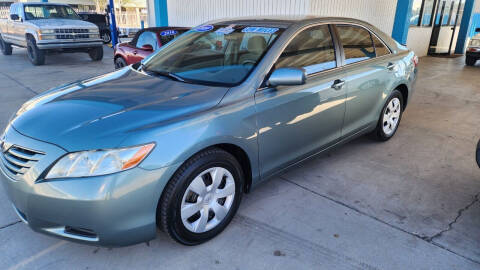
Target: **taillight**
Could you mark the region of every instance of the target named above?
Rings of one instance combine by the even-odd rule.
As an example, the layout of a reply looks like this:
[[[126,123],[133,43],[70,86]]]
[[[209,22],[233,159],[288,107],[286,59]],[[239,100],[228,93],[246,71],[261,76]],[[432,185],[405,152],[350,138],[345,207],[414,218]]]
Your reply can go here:
[[[412,58],[412,62],[414,65],[414,67],[417,67],[418,65],[419,60],[418,56],[414,55]]]

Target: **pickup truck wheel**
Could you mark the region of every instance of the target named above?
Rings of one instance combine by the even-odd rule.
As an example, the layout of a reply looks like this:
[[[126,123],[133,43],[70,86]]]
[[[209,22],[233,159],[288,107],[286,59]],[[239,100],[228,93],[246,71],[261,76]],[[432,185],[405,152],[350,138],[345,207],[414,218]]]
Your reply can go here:
[[[88,53],[89,53],[90,58],[94,61],[101,61],[103,57],[103,47],[94,47],[96,48],[91,48]]]
[[[32,64],[37,66],[39,65],[43,65],[45,62],[45,56],[44,51],[40,50],[36,45],[36,43],[34,40],[30,39],[28,39],[27,44],[27,53],[28,57]]]
[[[476,61],[476,58],[470,57],[466,57],[466,65],[469,66],[474,66]]]
[[[111,42],[111,33],[108,31],[104,31],[101,33],[101,37],[104,43],[107,44]]]
[[[0,37],[0,49],[3,55],[11,55],[12,53],[12,48],[11,44],[5,42],[1,36]]]

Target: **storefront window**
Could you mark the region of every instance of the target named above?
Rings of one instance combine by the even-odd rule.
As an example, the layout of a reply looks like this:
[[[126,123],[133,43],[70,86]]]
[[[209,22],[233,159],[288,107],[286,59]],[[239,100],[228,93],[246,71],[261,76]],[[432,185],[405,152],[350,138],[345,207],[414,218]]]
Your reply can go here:
[[[414,0],[413,4],[412,5],[412,13],[410,19],[410,25],[418,26],[420,21],[421,9],[423,0]]]
[[[422,20],[421,25],[424,26],[431,26],[432,24],[433,17],[435,4],[435,0],[425,0],[424,3]]]

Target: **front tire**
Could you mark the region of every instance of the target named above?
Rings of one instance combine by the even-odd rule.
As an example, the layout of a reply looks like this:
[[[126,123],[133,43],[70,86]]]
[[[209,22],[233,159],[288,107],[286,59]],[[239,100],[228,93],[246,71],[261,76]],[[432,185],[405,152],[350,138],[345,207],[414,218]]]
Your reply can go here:
[[[120,57],[115,58],[114,65],[115,63],[115,69],[119,69],[124,67],[128,65],[127,64],[125,60],[122,56],[118,56]]]
[[[3,55],[11,55],[12,53],[12,48],[11,44],[8,43],[4,41],[0,34],[0,49]]]
[[[371,133],[371,137],[377,140],[382,141],[386,141],[393,137],[397,130],[400,123],[403,112],[404,104],[403,96],[400,91],[394,90],[387,100],[381,112],[377,125],[376,129]]]
[[[103,47],[99,46],[100,47],[95,47],[90,49],[88,52],[88,53],[90,57],[93,61],[101,61],[103,58]]]
[[[32,64],[36,66],[43,65],[44,65],[45,61],[45,56],[44,51],[40,50],[37,46],[35,40],[31,38],[30,37],[27,41],[27,53],[28,57]]]
[[[231,221],[236,212],[241,201],[243,191],[244,177],[240,164],[230,153],[218,148],[211,148],[197,154],[184,163],[174,175],[165,188],[157,209],[157,222],[160,229],[165,232],[174,240],[185,245],[196,245],[208,241],[223,231]]]
[[[470,57],[466,57],[466,65],[469,66],[474,66],[477,60],[476,58]]]

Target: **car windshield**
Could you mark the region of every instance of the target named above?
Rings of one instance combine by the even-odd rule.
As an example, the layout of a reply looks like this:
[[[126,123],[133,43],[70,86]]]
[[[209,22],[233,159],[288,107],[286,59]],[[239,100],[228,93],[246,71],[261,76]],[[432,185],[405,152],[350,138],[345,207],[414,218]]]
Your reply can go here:
[[[25,15],[25,20],[49,19],[82,19],[77,14],[71,7],[63,5],[25,5],[24,9]]]
[[[211,85],[232,86],[237,85],[245,79],[259,62],[268,49],[284,30],[276,27],[266,27],[232,24],[230,25],[203,25],[195,28],[178,37],[146,62],[143,67],[145,71],[169,76],[186,82]]]

